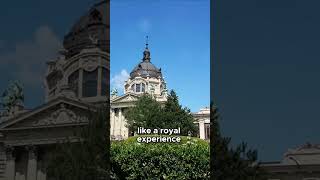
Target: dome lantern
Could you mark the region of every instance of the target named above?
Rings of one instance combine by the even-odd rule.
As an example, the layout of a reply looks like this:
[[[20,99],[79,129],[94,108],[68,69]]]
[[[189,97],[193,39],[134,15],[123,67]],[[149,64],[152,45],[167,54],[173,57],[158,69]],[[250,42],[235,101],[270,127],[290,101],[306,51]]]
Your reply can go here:
[[[150,52],[148,48],[148,36],[146,36],[146,47],[143,53],[143,61],[150,62],[150,58],[151,60],[150,56]]]

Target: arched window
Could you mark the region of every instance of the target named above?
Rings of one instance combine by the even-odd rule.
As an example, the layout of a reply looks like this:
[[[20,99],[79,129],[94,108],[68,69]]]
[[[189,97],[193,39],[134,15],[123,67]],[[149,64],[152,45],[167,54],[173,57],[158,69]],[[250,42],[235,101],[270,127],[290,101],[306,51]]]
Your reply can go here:
[[[73,72],[68,78],[68,82],[70,89],[74,92],[77,97],[78,95],[78,86],[79,74],[79,70],[77,70]]]
[[[104,96],[106,95],[108,90],[107,91],[108,87],[109,77],[109,73],[108,73],[106,68],[102,68],[102,72],[101,87],[101,95]]]
[[[83,73],[83,82],[82,87],[83,93],[83,97],[92,97],[97,96],[97,85],[98,73],[97,69],[91,72],[88,72],[84,70]]]
[[[134,85],[135,84],[131,85],[131,91],[134,92],[135,88],[134,89]]]

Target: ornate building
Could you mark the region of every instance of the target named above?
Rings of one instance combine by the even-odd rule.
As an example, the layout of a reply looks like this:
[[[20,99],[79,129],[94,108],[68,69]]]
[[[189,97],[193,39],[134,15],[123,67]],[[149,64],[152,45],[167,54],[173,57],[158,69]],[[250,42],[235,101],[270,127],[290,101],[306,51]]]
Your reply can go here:
[[[161,102],[165,102],[167,99],[167,92],[166,83],[162,75],[161,68],[157,68],[156,66],[151,63],[151,54],[148,47],[148,42],[143,53],[143,57],[140,63],[134,68],[130,74],[130,78],[125,82],[124,87],[124,95],[120,96],[117,95],[117,92],[113,91],[111,95],[110,123],[111,127],[110,133],[112,139],[124,139],[128,137],[132,132],[125,126],[126,122],[123,113],[128,107],[132,107],[139,96],[145,93],[149,93],[155,97],[157,101]]]
[[[108,102],[106,95],[109,91],[109,77],[110,68],[109,64],[110,60],[109,55],[109,30],[109,2],[103,1],[93,6],[71,29],[69,33],[65,36],[63,41],[64,49],[60,52],[60,56],[53,60],[47,63],[48,68],[45,76],[46,98],[45,103],[31,110],[27,110],[20,106],[17,108],[13,107],[9,113],[2,113],[0,128],[1,139],[0,144],[0,179],[11,180],[44,180],[49,178],[46,174],[46,167],[48,155],[51,150],[51,145],[63,140],[68,137],[72,140],[77,140],[73,133],[76,127],[87,125],[89,112],[96,109],[99,104]]]
[[[128,138],[128,136],[133,135],[133,130],[129,130],[126,126],[126,122],[125,117],[123,113],[127,108],[132,107],[137,100],[142,94],[146,93],[150,94],[154,96],[158,102],[165,103],[167,99],[167,86],[165,81],[162,75],[161,68],[157,68],[151,61],[151,55],[150,51],[148,47],[148,42],[146,45],[141,62],[131,71],[129,79],[124,83],[124,95],[118,96],[116,91],[114,90],[111,95],[110,123],[111,127],[110,133],[113,140],[119,140]],[[202,108],[199,112],[191,114],[195,117],[195,123],[198,124],[199,130],[199,134],[198,136],[202,139],[209,139],[210,135],[210,108]]]

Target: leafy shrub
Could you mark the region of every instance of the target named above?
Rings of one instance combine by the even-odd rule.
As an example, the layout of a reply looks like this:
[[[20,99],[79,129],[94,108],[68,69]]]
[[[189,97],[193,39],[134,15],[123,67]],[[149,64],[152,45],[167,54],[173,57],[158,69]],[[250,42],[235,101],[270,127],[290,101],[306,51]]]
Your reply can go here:
[[[182,136],[180,143],[137,143],[136,138],[140,136],[134,136],[124,141],[112,142],[111,147],[111,162],[113,179],[126,179],[130,180],[137,179],[173,179],[177,180],[182,179],[210,179],[209,171],[210,167],[209,163],[210,159],[209,154],[209,143],[198,138],[193,138]]]

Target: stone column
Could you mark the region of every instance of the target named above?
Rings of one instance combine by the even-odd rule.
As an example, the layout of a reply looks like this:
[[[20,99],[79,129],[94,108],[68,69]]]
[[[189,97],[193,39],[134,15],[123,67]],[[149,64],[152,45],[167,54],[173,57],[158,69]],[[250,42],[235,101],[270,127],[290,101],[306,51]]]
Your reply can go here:
[[[5,176],[7,180],[14,180],[15,178],[15,160],[14,147],[12,146],[6,146],[6,161]]]
[[[199,130],[200,134],[199,132],[200,138],[201,139],[205,139],[205,129],[204,122],[201,118],[199,121]]]
[[[123,137],[122,132],[122,110],[123,109],[119,108],[119,113],[118,120],[120,124],[119,126],[120,130],[119,131],[121,136]]]
[[[26,148],[28,152],[28,157],[27,174],[27,180],[36,180],[37,178],[37,147],[32,145],[28,145],[30,146],[26,146]]]

